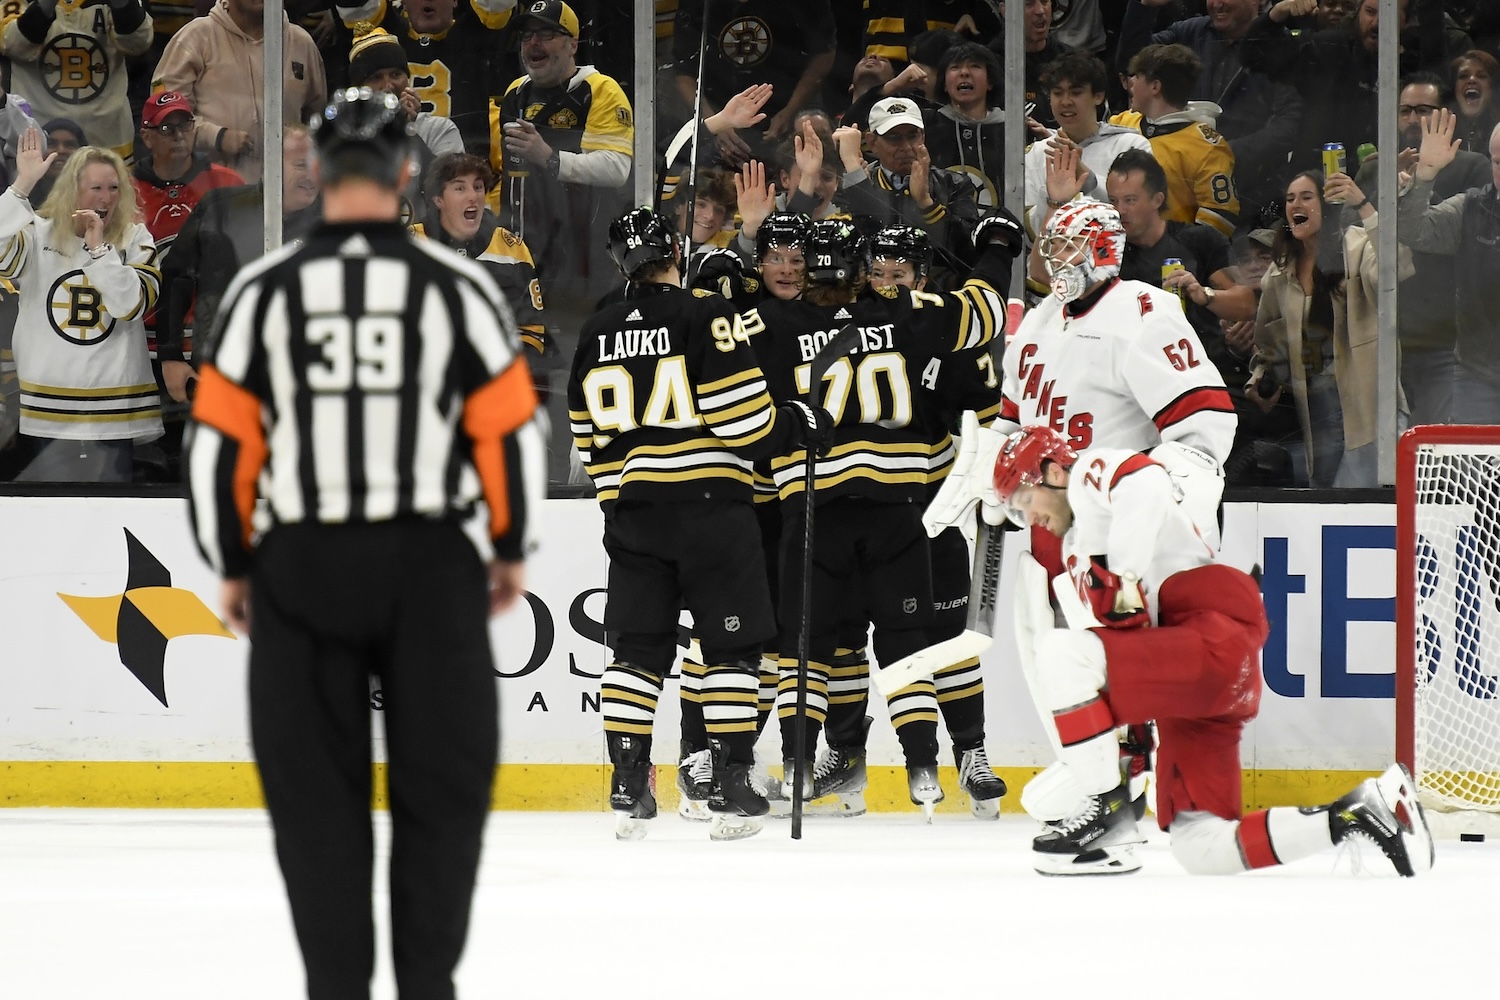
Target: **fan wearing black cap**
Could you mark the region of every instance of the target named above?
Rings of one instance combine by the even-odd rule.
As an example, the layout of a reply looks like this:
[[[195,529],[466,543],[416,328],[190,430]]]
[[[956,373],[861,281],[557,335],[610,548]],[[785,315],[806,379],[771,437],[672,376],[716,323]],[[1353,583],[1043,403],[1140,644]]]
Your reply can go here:
[[[488,618],[520,597],[540,499],[544,442],[533,419],[537,403],[510,310],[483,268],[407,231],[397,219],[411,167],[405,118],[396,97],[362,88],[340,91],[315,125],[324,219],[304,239],[244,268],[219,313],[200,374],[187,455],[191,520],[200,550],[222,579],[222,612],[231,626],[248,636],[251,737],[312,1000],[368,996],[373,970],[370,683],[374,676],[383,689],[391,829],[390,892],[394,979],[400,996],[453,1000],[453,971],[463,949],[497,758],[498,716]],[[481,552],[462,522],[484,510],[488,542]],[[250,520],[259,498],[267,522]]]
[[[572,8],[559,0],[523,0],[512,23],[519,40],[523,75],[510,83],[502,96],[490,99],[491,162],[502,179],[498,213],[502,224],[531,245],[549,305],[565,309],[572,303],[592,303],[617,283],[617,271],[604,252],[603,224],[628,206],[627,182],[633,160],[634,120],[630,102],[617,81],[589,65],[578,66],[579,20]]]

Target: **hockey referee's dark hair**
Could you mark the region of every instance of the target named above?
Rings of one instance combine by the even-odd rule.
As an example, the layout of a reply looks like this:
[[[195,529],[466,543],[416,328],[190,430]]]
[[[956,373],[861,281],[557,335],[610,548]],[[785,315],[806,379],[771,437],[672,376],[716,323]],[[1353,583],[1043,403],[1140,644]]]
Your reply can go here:
[[[310,124],[317,147],[322,181],[326,185],[334,185],[345,179],[362,178],[390,188],[398,187],[401,170],[409,155],[409,133],[405,115],[396,96],[359,86],[337,91],[320,117]]]

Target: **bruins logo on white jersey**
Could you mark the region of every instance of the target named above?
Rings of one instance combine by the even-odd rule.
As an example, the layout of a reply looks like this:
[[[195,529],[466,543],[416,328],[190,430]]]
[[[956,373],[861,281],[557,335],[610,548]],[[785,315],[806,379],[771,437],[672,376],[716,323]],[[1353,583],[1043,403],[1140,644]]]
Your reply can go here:
[[[39,55],[43,84],[51,95],[62,103],[77,105],[89,102],[103,91],[109,79],[109,63],[107,55],[95,37],[79,33],[62,33],[46,42]]]
[[[48,316],[53,330],[63,339],[80,346],[92,346],[103,342],[113,333],[117,321],[105,311],[102,293],[90,283],[81,268],[66,273],[54,282],[49,291],[48,300]]]

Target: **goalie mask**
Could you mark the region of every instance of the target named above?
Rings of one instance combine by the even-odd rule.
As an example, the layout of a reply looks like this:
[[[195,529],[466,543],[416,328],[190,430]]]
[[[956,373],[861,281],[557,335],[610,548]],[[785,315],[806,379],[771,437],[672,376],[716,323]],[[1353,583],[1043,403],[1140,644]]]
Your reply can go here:
[[[1069,470],[1077,460],[1077,454],[1060,434],[1045,426],[1032,426],[1010,434],[1000,448],[994,463],[993,485],[1000,504],[1014,523],[1021,527],[1027,527],[1024,514],[1013,505],[1015,494],[1023,487],[1039,487],[1045,485],[1043,463],[1050,460]]]
[[[1042,236],[1039,249],[1051,280],[1051,293],[1064,303],[1075,301],[1091,286],[1120,274],[1125,242],[1125,233],[1118,213],[1106,203],[1084,199],[1076,199],[1056,211],[1049,221]]]

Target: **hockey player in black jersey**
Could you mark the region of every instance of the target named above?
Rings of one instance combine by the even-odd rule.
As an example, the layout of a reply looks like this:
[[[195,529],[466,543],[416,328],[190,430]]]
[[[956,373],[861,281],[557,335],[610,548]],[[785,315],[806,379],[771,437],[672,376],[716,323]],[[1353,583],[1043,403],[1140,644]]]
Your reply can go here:
[[[810,220],[805,214],[773,213],[763,221],[755,240],[756,270],[750,274],[736,252],[723,248],[696,258],[698,269],[688,280],[688,286],[718,292],[740,310],[749,309],[769,297],[788,300],[800,297],[805,281],[804,249]],[[682,724],[677,786],[681,794],[679,814],[690,820],[708,820],[707,799],[710,792],[708,736],[704,724],[701,687],[705,669],[699,645],[695,641],[684,656],[680,684]],[[754,502],[774,609],[778,590],[778,557],[781,529],[780,503],[767,461],[756,463],[754,481]],[[761,731],[775,705],[779,680],[776,651],[773,643],[763,651],[757,734]],[[779,787],[757,778],[773,798],[780,800]]]
[[[705,659],[701,696],[714,769],[709,800],[713,839],[736,839],[757,833],[768,803],[750,784],[762,644],[774,636],[775,623],[752,503],[752,461],[808,447],[820,452],[831,439],[831,416],[796,400],[774,405],[741,318],[719,294],[680,288],[680,248],[666,220],[647,209],[634,209],[611,224],[608,249],[628,281],[626,298],[591,317],[582,328],[567,391],[574,437],[605,514],[605,548],[610,560],[605,628],[615,636],[611,661],[601,682],[606,741],[613,772],[610,803],[617,816],[617,838],[638,839],[657,808],[649,783],[653,721],[662,684],[674,661],[678,609],[689,608]]]
[[[860,329],[860,341],[849,355],[832,365],[824,378],[823,401],[836,422],[832,451],[817,461],[814,480],[819,530],[815,536],[808,679],[808,746],[813,746],[826,714],[833,661],[853,622],[874,624],[874,651],[880,663],[891,663],[926,646],[933,615],[929,547],[919,519],[927,497],[933,443],[917,398],[924,394],[953,395],[960,367],[955,353],[983,347],[1003,331],[1004,305],[999,290],[1008,286],[1010,268],[1021,247],[1021,228],[1009,215],[995,215],[975,227],[979,259],[961,290],[940,295],[901,288],[866,289],[868,263],[864,241],[849,222],[828,220],[811,225],[806,249],[807,288],[800,300],[768,300],[742,316],[776,399],[797,399],[807,395],[809,364],[819,349],[849,324]],[[911,797],[928,812],[942,795],[936,781],[938,708],[931,680],[906,687],[891,698],[891,714],[906,756]],[[782,500],[785,523],[781,579],[781,651],[792,650],[800,617],[801,562],[791,550],[802,539],[804,455],[772,459],[773,474]],[[787,704],[779,708],[785,749],[794,746],[795,714]],[[795,684],[792,661],[783,654],[783,685]]]
[[[864,648],[842,655],[830,679],[830,696],[825,731],[828,746],[814,767],[814,798],[838,795],[841,815],[862,813],[865,778],[869,665]],[[995,818],[1006,786],[989,765],[985,748],[984,683],[977,655],[948,666],[934,676],[937,704],[951,738],[961,787],[976,818]],[[932,442],[931,479],[939,483],[952,464],[954,450],[949,429],[963,409],[973,409],[985,420],[998,415],[1002,393],[993,354],[1001,345],[993,343],[961,351],[949,362],[951,391],[942,397],[930,392],[918,395],[920,415]],[[930,540],[935,612],[927,643],[932,645],[960,634],[965,627],[971,558],[963,533],[955,527]],[[902,288],[924,292],[932,258],[932,246],[925,231],[908,226],[889,226],[876,233],[869,246],[871,288]],[[923,775],[924,788],[936,782],[936,775]]]

